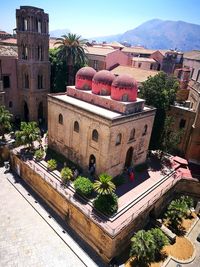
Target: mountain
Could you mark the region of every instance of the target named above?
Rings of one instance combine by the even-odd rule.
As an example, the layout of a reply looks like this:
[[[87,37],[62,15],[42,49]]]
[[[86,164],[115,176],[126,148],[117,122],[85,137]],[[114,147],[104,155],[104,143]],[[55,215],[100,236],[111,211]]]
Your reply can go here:
[[[98,40],[110,42],[112,41],[127,42],[133,45],[141,45],[148,48],[153,49],[174,49],[176,48],[183,51],[191,50],[196,49],[200,49],[200,25],[193,24],[182,21],[168,21],[157,19],[153,19],[142,24],[134,29],[128,31],[122,34],[118,35],[111,36],[101,37],[96,38]],[[95,38],[91,38],[94,40]]]
[[[68,29],[55,29],[57,30],[53,30],[48,33],[50,33],[50,37],[55,37],[56,38],[60,37],[65,34],[70,33],[70,30]]]

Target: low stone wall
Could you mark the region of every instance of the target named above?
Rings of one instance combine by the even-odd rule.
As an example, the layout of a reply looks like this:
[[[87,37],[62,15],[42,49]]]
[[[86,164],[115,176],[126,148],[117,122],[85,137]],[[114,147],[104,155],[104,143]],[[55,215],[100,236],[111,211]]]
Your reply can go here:
[[[24,162],[18,158],[15,154],[11,153],[11,159],[12,167],[28,185],[29,185],[61,216],[63,220],[79,234],[107,263],[114,257],[122,253],[130,243],[131,238],[136,231],[144,227],[149,221],[149,213],[154,209],[159,214],[167,204],[174,196],[174,194],[181,193],[193,194],[200,197],[200,183],[196,181],[181,181],[173,188],[165,193],[158,201],[141,213],[133,220],[128,218],[120,232],[116,235],[111,236],[110,234],[97,223],[93,221],[78,207],[72,203],[48,183],[37,173]]]

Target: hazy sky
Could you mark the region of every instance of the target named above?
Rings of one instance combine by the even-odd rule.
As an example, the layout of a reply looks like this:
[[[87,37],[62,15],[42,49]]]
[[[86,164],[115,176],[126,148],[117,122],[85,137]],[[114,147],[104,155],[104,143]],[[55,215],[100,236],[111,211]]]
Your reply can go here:
[[[166,20],[181,20],[192,23],[200,24],[200,0],[52,0],[1,0],[0,13],[0,29],[7,31],[12,33],[12,29],[15,28],[15,9],[18,8],[22,5],[29,5],[43,8],[49,15],[50,20],[49,25],[50,30],[60,29],[64,29],[68,28],[71,32],[79,34],[86,38],[122,33],[135,27],[148,20],[155,18]]]

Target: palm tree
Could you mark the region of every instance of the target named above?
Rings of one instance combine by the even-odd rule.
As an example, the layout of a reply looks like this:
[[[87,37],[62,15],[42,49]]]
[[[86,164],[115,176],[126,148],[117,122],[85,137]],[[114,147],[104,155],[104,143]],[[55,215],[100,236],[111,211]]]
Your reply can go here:
[[[164,246],[169,244],[169,240],[165,234],[158,228],[154,228],[150,230],[150,231],[153,236],[156,247],[155,249],[157,254],[160,253]]]
[[[102,195],[106,195],[111,194],[115,191],[116,188],[114,184],[111,180],[112,180],[112,176],[109,175],[105,173],[103,173],[99,176],[99,180],[96,180],[94,184],[94,190],[98,193]]]
[[[140,262],[147,264],[155,260],[155,256],[156,247],[153,236],[150,231],[139,230],[131,239],[131,247],[130,256],[136,257],[137,261]]]
[[[75,34],[69,33],[66,35],[62,35],[61,38],[57,38],[55,44],[55,45],[58,44],[59,45],[58,49],[58,56],[61,60],[65,60],[67,62],[68,72],[68,84],[72,85],[73,83],[74,85],[74,76],[73,74],[75,65],[84,66],[87,60],[83,46],[85,44],[87,40],[83,39],[81,39],[81,36]]]
[[[7,131],[11,130],[11,125],[10,121],[11,123],[12,114],[7,110],[6,110],[5,106],[0,106],[0,136],[1,134],[3,139],[4,139],[4,135],[6,132]]]
[[[167,209],[167,211],[165,215],[168,220],[169,220],[170,224],[176,228],[181,224],[183,218],[187,215],[188,211],[188,207],[186,203],[180,199],[174,199],[170,204]]]
[[[25,123],[27,122],[21,122],[20,131],[16,131],[16,140],[18,144],[23,145],[28,145],[29,149],[32,148],[33,148],[33,142],[37,140],[39,141],[41,139],[39,127],[38,129],[37,124],[36,122],[31,122]]]

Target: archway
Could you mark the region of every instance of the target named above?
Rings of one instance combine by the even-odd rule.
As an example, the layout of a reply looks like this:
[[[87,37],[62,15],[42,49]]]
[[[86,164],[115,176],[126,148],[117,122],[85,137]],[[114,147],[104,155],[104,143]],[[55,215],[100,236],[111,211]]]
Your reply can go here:
[[[41,101],[38,106],[38,119],[39,123],[42,123],[43,119],[43,104]]]
[[[89,166],[88,167],[90,175],[93,176],[95,172],[96,168],[96,159],[94,155],[92,153],[89,158]]]
[[[27,123],[29,120],[29,110],[28,106],[26,102],[24,102],[24,119]]]
[[[125,168],[127,168],[131,166],[132,165],[133,151],[133,147],[131,147],[127,150],[125,164]]]

